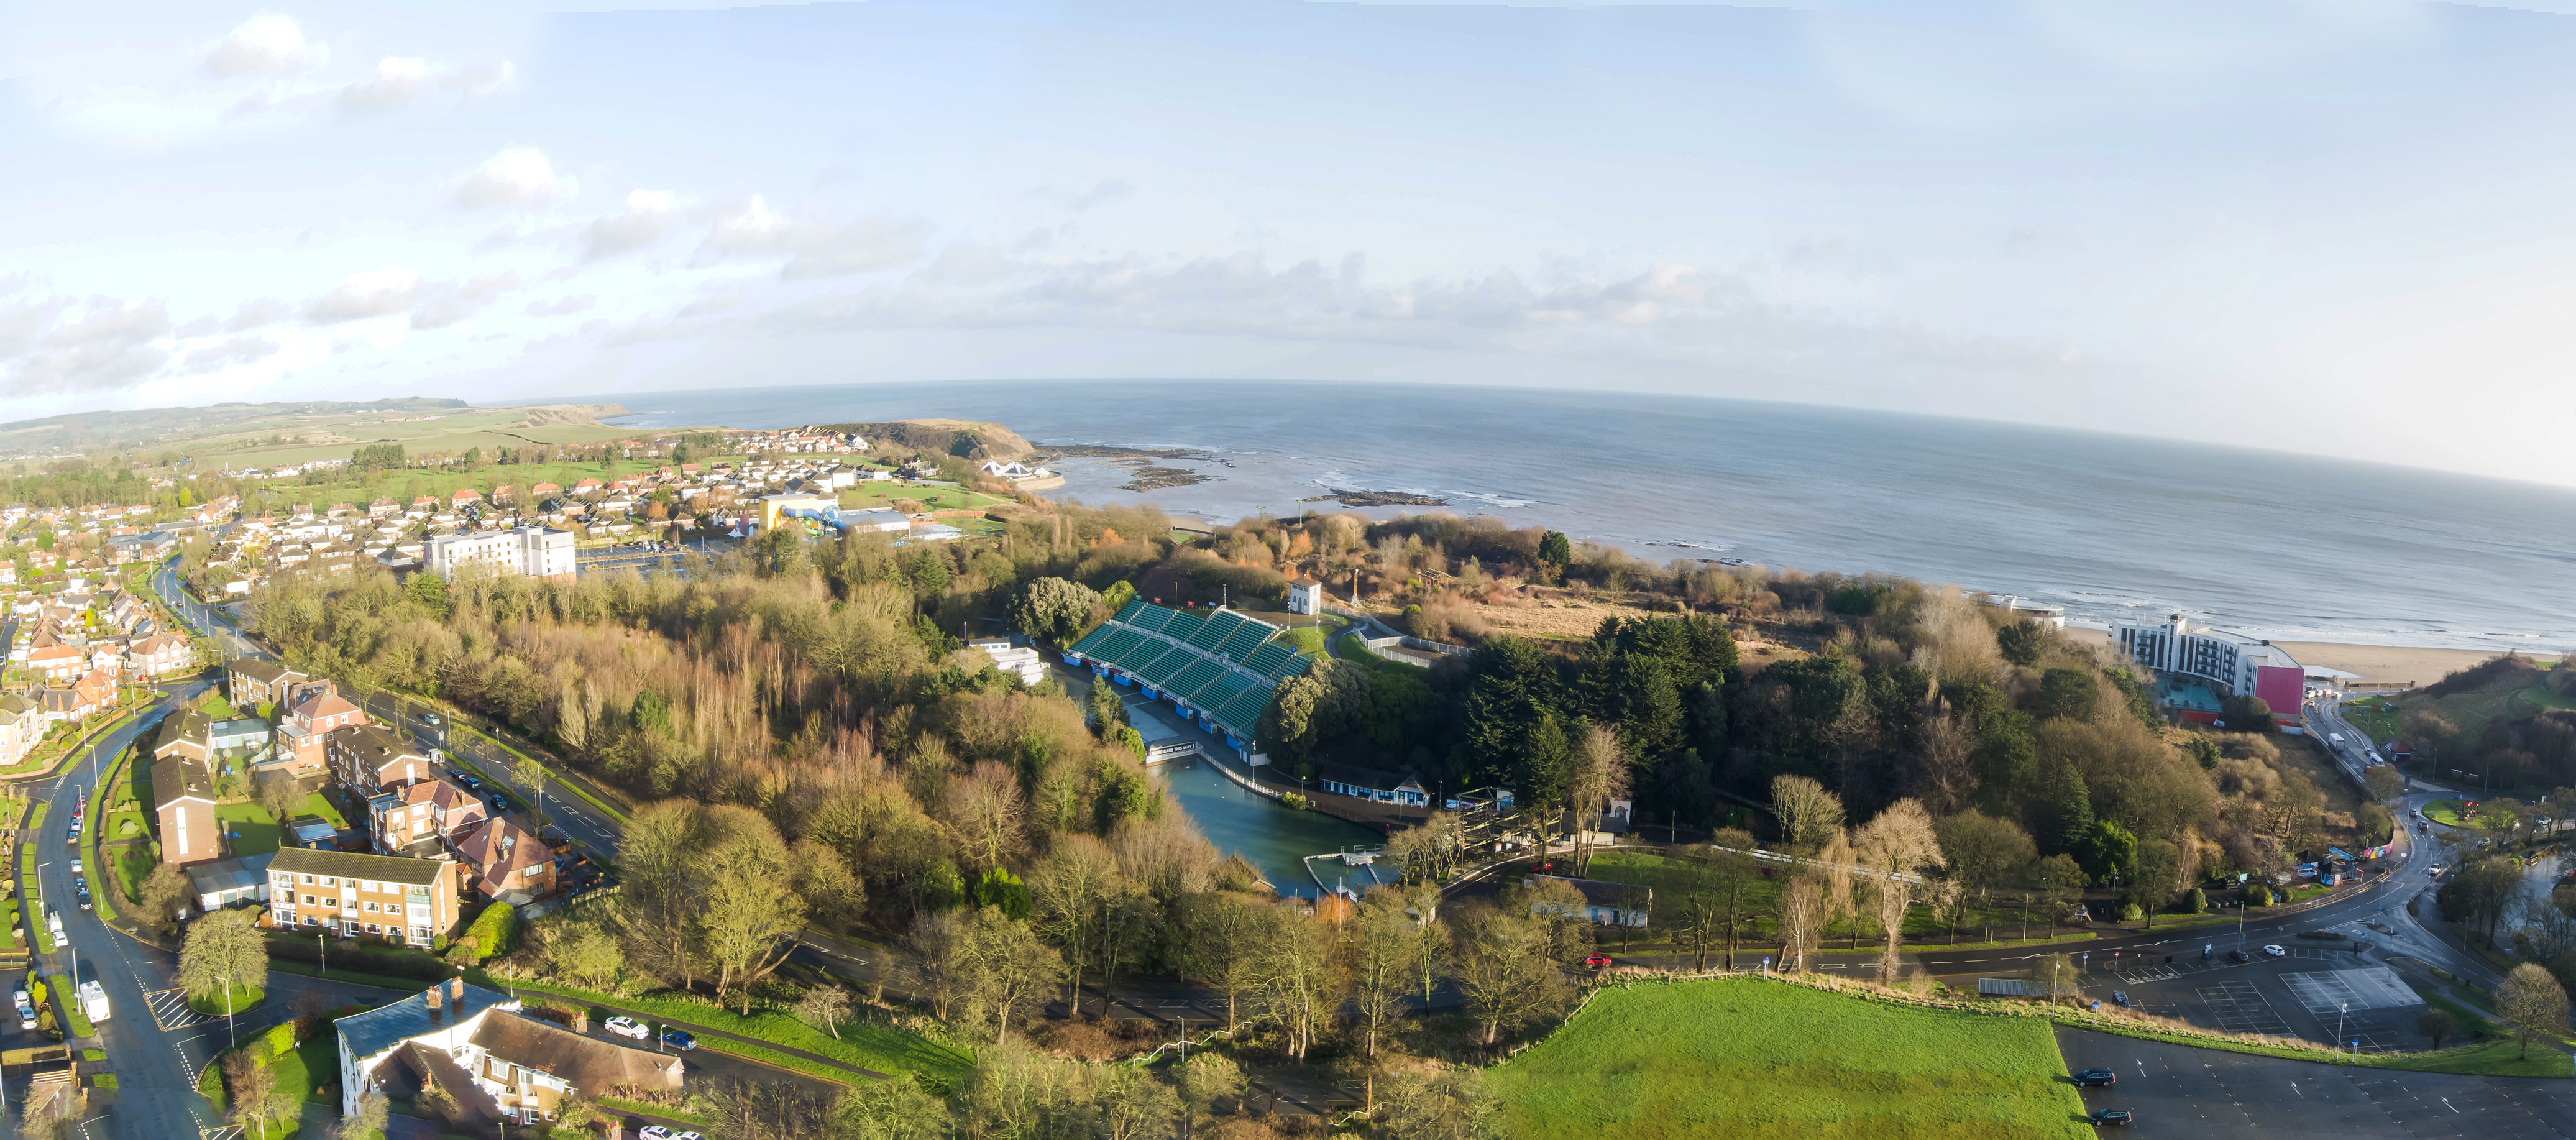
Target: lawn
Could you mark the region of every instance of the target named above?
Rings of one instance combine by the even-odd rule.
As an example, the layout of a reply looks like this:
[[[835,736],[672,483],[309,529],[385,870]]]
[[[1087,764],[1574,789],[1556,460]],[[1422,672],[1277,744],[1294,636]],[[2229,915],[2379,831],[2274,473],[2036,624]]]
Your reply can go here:
[[[2090,1131],[2047,1020],[2002,1018],[1873,1002],[1758,978],[1728,978],[1607,990],[1545,1041],[1489,1072],[1504,1135],[1538,1137],[1859,1136],[2086,1136]]]
[[[243,719],[243,715],[222,696],[209,693],[205,702],[199,709],[215,721]]]
[[[320,792],[310,794],[303,810],[305,814],[319,817],[332,825],[335,829],[346,830],[349,826],[343,813]]]
[[[2426,817],[2436,822],[2455,827],[2467,825],[2459,813],[2464,802],[2456,799],[2445,799],[2428,802],[2421,808]]]
[[[237,1016],[255,1009],[265,996],[264,989],[254,985],[236,983],[227,985],[230,992],[230,1014]],[[187,999],[188,1006],[197,1012],[211,1016],[225,1016],[227,1012],[226,994],[219,992],[200,997],[192,996]]]
[[[1706,869],[1688,860],[1633,851],[1612,851],[1591,857],[1588,874],[1594,880],[1638,884],[1654,890],[1649,917],[1654,929],[1679,929],[1688,897],[1707,876]],[[1999,940],[2009,940],[2022,932],[2024,919],[2018,895],[1997,891],[1992,894],[1993,906],[1969,906],[1957,925],[1961,942],[1979,941],[1990,926]],[[1918,906],[1910,910],[1903,930],[1908,941],[1945,946],[1950,935],[1947,924],[1936,924],[1930,908]],[[1782,878],[1756,878],[1747,885],[1742,906],[1747,914],[1772,913]],[[2033,903],[2028,931],[2032,940],[2049,937],[2045,903]],[[1741,938],[1750,941],[1776,941],[1776,935],[1757,922],[1749,924]],[[1849,948],[1849,929],[1837,927],[1823,949]],[[1869,945],[1874,935],[1865,929],[1860,938],[1863,946]],[[2068,928],[2060,923],[2056,933],[2068,933]]]
[[[226,830],[234,834],[232,851],[237,857],[275,852],[278,848],[281,830],[277,821],[265,810],[256,804],[218,804],[214,813]]]
[[[957,1076],[972,1064],[972,1056],[943,1044],[894,1027],[867,1022],[843,1022],[836,1039],[784,1012],[762,1011],[748,1016],[706,1005],[648,997],[623,998],[559,985],[519,982],[516,988],[524,993],[544,993],[590,1002],[615,1010],[717,1030],[808,1052],[881,1073],[920,1070],[942,1078]],[[700,1044],[730,1052],[746,1052],[739,1043],[702,1037]],[[803,1064],[793,1057],[778,1055],[763,1059],[795,1068]],[[498,989],[508,984],[497,980],[478,979]],[[832,1079],[846,1079],[846,1073],[824,1071]]]
[[[142,885],[159,863],[146,845],[138,844],[112,850],[112,869],[124,897],[131,902],[139,901]]]

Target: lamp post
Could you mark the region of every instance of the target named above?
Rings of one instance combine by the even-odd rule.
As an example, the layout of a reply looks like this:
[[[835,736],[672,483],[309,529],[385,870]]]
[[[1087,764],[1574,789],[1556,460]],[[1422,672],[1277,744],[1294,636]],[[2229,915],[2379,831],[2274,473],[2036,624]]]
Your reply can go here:
[[[232,990],[233,986],[232,979],[224,975],[216,975],[216,979],[223,982],[225,987],[225,998],[228,1038],[233,1046],[237,1046],[237,1036],[235,1032]]]

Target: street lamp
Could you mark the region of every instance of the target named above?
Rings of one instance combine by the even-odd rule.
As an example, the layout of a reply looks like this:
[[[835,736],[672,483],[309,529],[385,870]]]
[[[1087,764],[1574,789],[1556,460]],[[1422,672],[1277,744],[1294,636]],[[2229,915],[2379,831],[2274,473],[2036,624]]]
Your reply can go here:
[[[233,994],[232,978],[224,975],[216,975],[216,979],[223,982],[225,987],[225,998],[228,1038],[235,1047],[238,1043],[234,1025]]]

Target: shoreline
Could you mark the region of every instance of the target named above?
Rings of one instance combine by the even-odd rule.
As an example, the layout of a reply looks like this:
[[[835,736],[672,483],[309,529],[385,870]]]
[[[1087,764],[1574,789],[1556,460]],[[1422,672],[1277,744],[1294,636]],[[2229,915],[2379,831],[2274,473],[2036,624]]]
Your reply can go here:
[[[2451,672],[2491,659],[2503,651],[2444,647],[2398,646],[2339,642],[2278,640],[2271,642],[2305,666],[2320,667],[2353,674],[2355,680],[2372,684],[2409,683],[2429,686]],[[2110,645],[2108,630],[2070,626],[2064,632],[2073,637],[2101,645]],[[2557,662],[2562,653],[2520,650],[2526,656],[2542,662]]]

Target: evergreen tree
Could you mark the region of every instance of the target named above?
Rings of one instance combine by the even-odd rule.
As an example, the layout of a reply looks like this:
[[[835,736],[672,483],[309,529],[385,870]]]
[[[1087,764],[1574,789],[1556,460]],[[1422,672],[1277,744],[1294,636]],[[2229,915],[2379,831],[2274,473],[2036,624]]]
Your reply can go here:
[[[2082,851],[2093,830],[2094,818],[2086,782],[2071,762],[2062,762],[2055,786],[2051,828],[2047,832],[2056,839],[2055,846],[2062,851]]]

